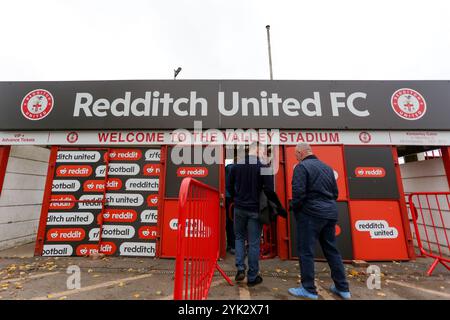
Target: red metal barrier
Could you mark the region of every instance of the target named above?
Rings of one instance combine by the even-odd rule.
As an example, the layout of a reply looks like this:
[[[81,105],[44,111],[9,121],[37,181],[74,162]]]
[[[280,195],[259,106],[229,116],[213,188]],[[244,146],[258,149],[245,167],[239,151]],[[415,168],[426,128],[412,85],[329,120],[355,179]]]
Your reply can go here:
[[[449,237],[447,233],[450,226],[450,192],[426,192],[422,193],[411,193],[409,196],[409,204],[413,220],[418,246],[422,255],[428,256],[435,259],[426,274],[431,275],[438,263],[440,263],[450,270],[449,261],[450,263],[450,250]]]
[[[276,229],[276,224],[272,222],[270,225],[263,225],[262,232],[261,242],[260,247],[260,259],[264,260],[267,259],[271,259],[275,257],[276,255],[276,238],[274,234],[274,232]]]
[[[229,284],[233,285],[230,279],[219,266],[217,262],[219,258],[220,246],[220,214],[219,192],[213,188],[192,178],[184,178],[180,186],[179,199],[178,233],[174,285],[174,299],[179,300],[183,299],[188,300],[202,300],[207,298],[209,290],[215,270],[217,269]]]

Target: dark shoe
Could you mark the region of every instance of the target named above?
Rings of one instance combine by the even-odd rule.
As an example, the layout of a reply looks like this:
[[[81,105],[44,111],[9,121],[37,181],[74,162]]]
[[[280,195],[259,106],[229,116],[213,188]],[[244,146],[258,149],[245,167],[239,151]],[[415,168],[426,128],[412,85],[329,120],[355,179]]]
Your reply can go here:
[[[257,285],[263,282],[263,278],[262,277],[258,275],[253,281],[248,281],[247,284],[248,287],[252,287]]]
[[[243,281],[245,278],[245,271],[241,270],[239,270],[236,275],[235,277],[235,281],[240,282],[238,281]]]

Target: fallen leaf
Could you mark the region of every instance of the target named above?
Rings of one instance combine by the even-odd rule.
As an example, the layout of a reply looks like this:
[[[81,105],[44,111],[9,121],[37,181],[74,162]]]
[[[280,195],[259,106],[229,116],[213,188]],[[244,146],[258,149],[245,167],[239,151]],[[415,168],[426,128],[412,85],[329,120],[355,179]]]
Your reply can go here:
[[[275,269],[276,272],[279,273],[283,270],[280,269],[279,268]]]
[[[387,295],[385,293],[381,292],[377,292],[377,295],[380,296],[384,297]]]
[[[278,291],[280,289],[276,288],[272,288],[273,291]]]
[[[92,276],[95,277],[93,278],[100,277],[100,275],[98,274],[96,274]]]
[[[124,282],[120,282],[118,286],[121,287],[122,287],[126,284]]]
[[[91,273],[93,272],[93,269],[87,269],[89,270],[86,272]]]
[[[67,296],[63,296],[58,299],[59,300],[66,300],[67,298]]]
[[[6,271],[10,272],[14,271],[18,268],[14,265],[12,265],[6,269],[8,270]]]
[[[350,275],[355,276],[357,276],[359,274],[356,270],[352,269],[350,272]]]
[[[133,295],[135,298],[139,298],[140,296],[140,294],[135,294]]]
[[[161,295],[162,293],[162,291],[156,291],[156,295]]]
[[[47,297],[48,298],[50,299],[54,297],[54,295],[50,294],[48,294]]]
[[[440,285],[440,289],[443,290],[446,288],[442,286],[441,287]]]

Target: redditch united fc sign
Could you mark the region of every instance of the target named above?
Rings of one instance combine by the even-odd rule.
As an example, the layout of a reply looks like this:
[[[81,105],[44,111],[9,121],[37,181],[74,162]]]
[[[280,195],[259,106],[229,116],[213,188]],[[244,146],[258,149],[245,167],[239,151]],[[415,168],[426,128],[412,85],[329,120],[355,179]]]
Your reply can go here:
[[[126,117],[130,116],[139,117],[176,116],[180,117],[193,116],[208,116],[208,101],[204,98],[198,96],[196,91],[191,91],[189,97],[173,98],[170,93],[150,92],[145,92],[145,97],[132,98],[131,92],[126,91],[123,98],[118,98],[112,101],[104,98],[95,99],[91,93],[76,93],[73,117],[105,117],[109,116],[120,117]],[[265,91],[261,91],[258,97],[240,97],[239,92],[232,92],[232,99],[225,101],[225,92],[218,92],[217,104],[220,114],[226,116],[268,116],[273,117],[282,115],[293,117],[299,116],[316,117],[322,116],[322,108],[320,92],[313,92],[313,97],[300,100],[294,97],[280,98],[277,92],[270,95]],[[345,93],[339,92],[330,92],[332,115],[338,118],[341,108],[347,108],[350,113],[358,117],[366,117],[370,115],[368,110],[360,109],[356,106],[355,101],[366,98],[367,94],[363,92],[353,92],[347,98]]]
[[[0,82],[0,131],[23,130],[115,130],[192,129],[195,121],[202,121],[203,128],[224,129],[235,128],[319,130],[449,130],[450,108],[450,82],[446,81],[295,81],[233,80],[148,80],[127,81],[28,82]]]

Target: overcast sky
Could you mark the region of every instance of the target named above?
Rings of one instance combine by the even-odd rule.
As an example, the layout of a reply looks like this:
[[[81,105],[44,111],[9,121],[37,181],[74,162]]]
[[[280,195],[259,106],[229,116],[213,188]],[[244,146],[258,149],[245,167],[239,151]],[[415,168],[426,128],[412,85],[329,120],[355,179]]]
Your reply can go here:
[[[271,31],[274,79],[387,79],[450,79],[450,1],[415,1],[409,0],[369,1],[323,0],[295,1],[195,0],[187,1],[90,0],[86,1],[56,0],[3,1],[0,5],[0,80],[95,80],[124,79],[172,79],[174,67],[183,67],[178,79],[269,79],[267,43],[265,26],[270,23]]]

